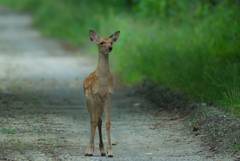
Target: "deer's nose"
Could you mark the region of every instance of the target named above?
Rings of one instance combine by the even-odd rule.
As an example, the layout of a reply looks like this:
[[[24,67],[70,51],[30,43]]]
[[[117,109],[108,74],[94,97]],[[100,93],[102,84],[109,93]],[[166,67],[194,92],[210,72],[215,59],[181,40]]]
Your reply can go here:
[[[112,50],[112,46],[108,46],[109,49]]]

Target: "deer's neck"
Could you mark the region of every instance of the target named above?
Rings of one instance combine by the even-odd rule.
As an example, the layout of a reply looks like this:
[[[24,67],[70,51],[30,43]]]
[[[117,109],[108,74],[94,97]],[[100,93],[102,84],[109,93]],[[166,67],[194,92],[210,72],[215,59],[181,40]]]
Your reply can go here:
[[[109,58],[109,54],[104,54],[99,52],[98,60],[98,64],[97,68],[98,70],[98,74],[102,76],[108,76],[110,75],[110,71]]]

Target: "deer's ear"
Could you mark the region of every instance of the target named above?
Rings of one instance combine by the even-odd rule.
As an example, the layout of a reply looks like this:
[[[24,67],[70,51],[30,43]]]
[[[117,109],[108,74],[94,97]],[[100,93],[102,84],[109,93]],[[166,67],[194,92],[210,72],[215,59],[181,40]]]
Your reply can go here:
[[[120,33],[120,31],[118,31],[116,32],[108,38],[111,38],[114,43],[117,39]]]
[[[97,43],[99,38],[97,33],[92,30],[90,30],[89,33],[90,40],[93,42],[96,42]]]

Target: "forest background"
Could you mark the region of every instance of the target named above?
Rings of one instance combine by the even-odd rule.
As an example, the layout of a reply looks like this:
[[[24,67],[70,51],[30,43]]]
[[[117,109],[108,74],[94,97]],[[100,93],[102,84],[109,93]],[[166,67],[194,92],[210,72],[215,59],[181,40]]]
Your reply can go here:
[[[190,100],[216,104],[232,114],[240,114],[240,19],[240,0],[180,0],[182,1],[171,0],[90,0],[0,0],[0,4],[12,8],[29,11],[33,14],[34,21],[33,25],[40,29],[41,33],[46,36],[57,38],[74,46],[83,46],[85,50],[84,53],[97,53],[97,48],[93,43],[89,43],[88,33],[90,29],[96,31],[100,37],[110,35],[119,30],[122,32],[116,44],[114,44],[114,50],[110,57],[114,73],[120,76],[122,82],[130,84],[134,84],[145,80],[149,80],[161,83],[177,91],[183,92]]]

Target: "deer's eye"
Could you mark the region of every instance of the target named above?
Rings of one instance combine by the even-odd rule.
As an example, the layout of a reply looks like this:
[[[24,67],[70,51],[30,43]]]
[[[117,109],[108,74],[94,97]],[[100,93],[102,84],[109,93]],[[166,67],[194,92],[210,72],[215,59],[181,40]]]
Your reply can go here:
[[[101,45],[105,43],[103,42],[100,43]]]

